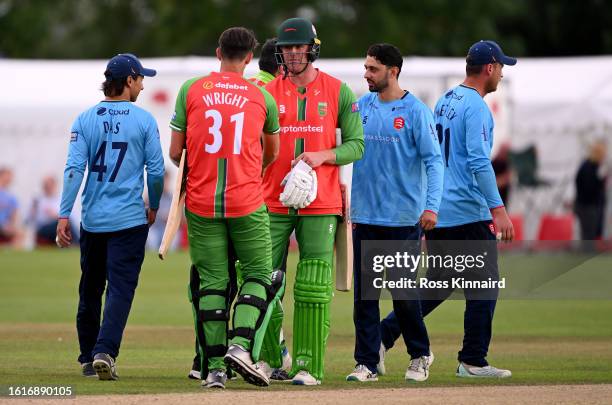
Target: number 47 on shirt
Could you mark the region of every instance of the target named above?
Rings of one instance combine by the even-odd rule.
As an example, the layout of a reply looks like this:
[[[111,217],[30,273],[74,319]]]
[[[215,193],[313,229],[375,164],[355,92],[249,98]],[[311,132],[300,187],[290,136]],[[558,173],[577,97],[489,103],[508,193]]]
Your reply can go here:
[[[97,173],[97,181],[101,182],[107,170],[107,166],[105,163],[107,141],[103,141],[94,158],[94,160],[89,170],[93,173]],[[112,142],[111,145],[112,149],[118,149],[119,153],[117,161],[108,181],[110,182],[114,182],[123,162],[126,153],[128,148],[128,142]]]

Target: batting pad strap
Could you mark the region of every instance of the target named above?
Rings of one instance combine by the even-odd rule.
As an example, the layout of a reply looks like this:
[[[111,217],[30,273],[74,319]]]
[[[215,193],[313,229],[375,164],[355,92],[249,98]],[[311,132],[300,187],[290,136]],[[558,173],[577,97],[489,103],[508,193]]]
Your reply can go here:
[[[235,337],[242,337],[250,340],[254,338],[256,330],[253,328],[243,327],[239,327],[229,331],[228,336],[231,340]]]
[[[211,289],[202,289],[198,291],[197,291],[195,295],[195,298],[200,298],[204,296],[210,295],[214,295],[218,296],[227,297],[227,291],[225,290]]]
[[[259,279],[255,278],[245,278],[242,285],[243,285],[250,282],[258,284],[262,286],[266,292],[266,297],[269,301],[271,297],[272,295],[273,297],[274,290],[273,292],[271,284],[267,284]]]
[[[229,316],[228,312],[224,309],[215,309],[211,310],[199,310],[198,315],[198,319],[200,322],[215,321],[229,321]]]
[[[239,295],[239,296],[235,305],[250,305],[258,309],[262,312],[266,311],[268,305],[268,301],[250,294],[248,295]]]
[[[205,347],[207,357],[224,357],[227,351],[227,346],[225,345],[214,345],[212,346],[206,346],[206,349]]]

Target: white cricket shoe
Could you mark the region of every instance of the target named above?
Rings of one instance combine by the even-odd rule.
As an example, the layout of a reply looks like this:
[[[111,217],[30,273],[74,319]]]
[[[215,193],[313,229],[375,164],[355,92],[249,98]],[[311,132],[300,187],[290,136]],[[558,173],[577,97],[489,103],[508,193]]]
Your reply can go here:
[[[227,380],[227,374],[222,370],[218,369],[214,369],[209,372],[207,378],[201,382],[201,386],[205,388],[210,388],[225,389],[225,384]]]
[[[356,381],[363,382],[374,381],[378,381],[377,374],[370,371],[366,365],[358,364],[355,368],[353,372],[346,377],[346,381]]]
[[[230,368],[242,376],[244,380],[251,384],[265,387],[269,386],[270,382],[268,376],[259,363],[253,363],[250,352],[245,349],[242,346],[234,344],[229,347],[224,359],[225,364]]]
[[[95,370],[99,380],[117,380],[118,377],[114,360],[109,354],[103,353],[97,353],[94,357],[92,365]]]
[[[434,356],[431,351],[429,356],[422,356],[418,358],[411,359],[410,364],[405,374],[405,380],[409,381],[418,382],[426,381],[429,376],[429,368],[434,360]]]
[[[321,381],[314,378],[308,371],[302,370],[301,370],[293,377],[292,382],[293,385],[302,385],[309,386],[320,385]]]
[[[458,366],[456,374],[457,377],[478,378],[508,378],[512,376],[511,370],[500,369],[489,365],[490,366],[481,367],[471,366],[461,362]]]
[[[385,375],[386,371],[384,360],[386,351],[386,349],[384,345],[381,340],[381,342],[379,350],[379,361],[377,365],[377,374],[384,375]]]
[[[261,360],[256,363],[256,366],[265,373],[265,375],[269,378],[272,376],[273,372],[273,370],[268,363],[262,360]]]

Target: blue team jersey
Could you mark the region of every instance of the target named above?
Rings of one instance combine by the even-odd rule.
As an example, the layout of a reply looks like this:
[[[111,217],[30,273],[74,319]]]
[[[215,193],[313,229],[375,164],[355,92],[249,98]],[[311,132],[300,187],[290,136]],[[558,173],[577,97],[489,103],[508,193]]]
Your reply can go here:
[[[147,183],[151,208],[157,209],[163,186],[164,165],[157,124],[152,115],[129,101],[103,101],[79,115],[72,127],[67,162],[64,174],[64,183],[59,217],[69,217],[87,165],[88,173],[82,195],[82,225],[85,230],[92,232],[105,232],[122,230],[147,223],[145,208],[142,196],[144,187],[144,178],[143,167],[147,169]]]
[[[6,190],[0,189],[0,228],[4,227],[10,222],[11,218],[14,213],[18,208],[18,202],[16,198]]]
[[[358,223],[387,226],[414,226],[418,221],[424,209],[438,213],[442,189],[443,165],[432,114],[428,107],[413,95],[407,92],[401,99],[388,102],[380,101],[377,93],[370,93],[360,98],[358,104],[364,129],[365,152],[362,159],[355,162],[353,168],[351,199],[351,221]]]
[[[437,227],[451,227],[491,219],[490,209],[503,205],[496,184],[495,176],[491,163],[490,156],[494,138],[493,134],[494,124],[491,112],[480,94],[474,89],[463,85],[459,85],[451,89],[440,98],[434,109],[437,136],[440,143],[444,162],[444,178],[443,197],[439,212]]]

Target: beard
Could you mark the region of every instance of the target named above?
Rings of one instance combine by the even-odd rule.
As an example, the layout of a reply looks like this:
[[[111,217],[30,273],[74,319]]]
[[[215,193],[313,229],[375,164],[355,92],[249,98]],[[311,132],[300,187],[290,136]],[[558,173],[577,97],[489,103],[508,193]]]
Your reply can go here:
[[[485,92],[486,94],[491,93],[496,91],[498,86],[498,83],[494,82],[489,82],[491,83],[488,83],[485,89]]]
[[[492,77],[486,84],[485,87],[485,92],[486,94],[491,93],[496,91],[500,81],[502,80],[500,79],[496,79]]]
[[[130,93],[130,101],[135,103],[140,93],[140,91],[136,91],[135,88],[133,92],[132,90]]]
[[[385,90],[388,86],[388,79],[386,78],[384,79],[383,79],[378,82],[368,81],[368,87],[370,92],[381,92]]]

